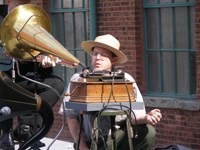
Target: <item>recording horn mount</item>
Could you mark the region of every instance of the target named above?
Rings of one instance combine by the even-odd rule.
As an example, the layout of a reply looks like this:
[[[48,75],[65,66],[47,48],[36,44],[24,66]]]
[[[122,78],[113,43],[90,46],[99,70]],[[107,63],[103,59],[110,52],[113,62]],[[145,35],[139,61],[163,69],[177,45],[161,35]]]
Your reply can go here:
[[[13,9],[5,18],[2,23],[1,30],[1,38],[2,44],[4,48],[11,56],[15,58],[24,60],[29,59],[33,59],[41,53],[44,54],[49,54],[57,57],[62,59],[72,67],[83,64],[65,48],[50,34],[51,30],[51,23],[48,15],[43,9],[38,6],[31,4],[24,4],[26,5],[21,5]]]

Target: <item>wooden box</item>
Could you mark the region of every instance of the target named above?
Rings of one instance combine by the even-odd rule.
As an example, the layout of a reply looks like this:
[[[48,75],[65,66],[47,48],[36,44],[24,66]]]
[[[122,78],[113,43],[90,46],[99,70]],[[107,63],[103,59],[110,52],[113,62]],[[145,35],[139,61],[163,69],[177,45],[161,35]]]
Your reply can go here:
[[[122,82],[116,82],[112,84],[112,82],[71,82],[72,86],[71,91],[71,96],[70,101],[77,102],[89,102],[93,103],[102,102],[123,102],[136,101],[134,100],[133,87],[133,83],[131,82],[126,82],[128,83]]]

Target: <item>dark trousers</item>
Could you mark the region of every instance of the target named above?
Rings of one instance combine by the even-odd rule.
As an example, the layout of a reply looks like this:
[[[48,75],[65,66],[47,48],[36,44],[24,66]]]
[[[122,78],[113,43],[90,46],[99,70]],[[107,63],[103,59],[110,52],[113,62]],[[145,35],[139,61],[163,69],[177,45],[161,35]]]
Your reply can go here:
[[[8,120],[2,121],[0,123],[0,129],[4,130],[2,131],[5,132],[9,132],[10,130],[11,128],[12,130],[13,121],[12,117],[11,119],[6,119]]]
[[[49,103],[49,105],[53,107],[59,99],[60,98],[59,96],[63,93],[65,86],[63,80],[58,77],[53,75],[49,75],[48,77],[44,78],[39,76],[38,79],[41,83],[46,84],[52,87],[52,88],[47,87],[42,85],[31,82],[32,81],[23,80],[17,83],[18,84],[29,91],[33,93],[37,93],[40,97]],[[29,78],[33,78],[33,76],[28,76]]]
[[[156,132],[153,126],[149,125],[137,125],[136,127],[135,125],[133,129],[137,131],[138,138],[133,138],[133,144],[134,150],[151,150],[152,147],[155,141],[155,138]],[[123,129],[118,129],[116,132],[116,136],[117,150],[130,150],[129,145],[128,136],[127,132],[126,127],[121,128]],[[108,150],[112,150],[112,141],[110,136],[109,136],[106,142],[107,146],[107,149],[106,149],[102,143],[98,145],[98,150]]]

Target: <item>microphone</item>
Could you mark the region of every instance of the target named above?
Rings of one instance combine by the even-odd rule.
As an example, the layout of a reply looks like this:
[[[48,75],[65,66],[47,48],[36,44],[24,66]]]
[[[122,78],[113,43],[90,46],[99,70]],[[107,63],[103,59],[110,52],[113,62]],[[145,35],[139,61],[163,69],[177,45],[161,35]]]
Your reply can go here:
[[[6,106],[0,109],[0,116],[10,115],[9,114],[11,113],[11,109],[8,107]]]

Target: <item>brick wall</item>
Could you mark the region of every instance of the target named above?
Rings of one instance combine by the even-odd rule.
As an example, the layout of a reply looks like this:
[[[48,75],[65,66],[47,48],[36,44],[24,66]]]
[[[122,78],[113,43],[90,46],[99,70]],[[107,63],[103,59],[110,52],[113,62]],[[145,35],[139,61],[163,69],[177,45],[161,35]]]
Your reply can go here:
[[[199,118],[200,112],[198,111],[187,111],[175,109],[161,109],[161,110],[163,117],[160,123],[156,125],[156,129],[157,133],[155,146],[162,145],[163,147],[172,144],[178,144],[186,146],[194,149],[195,150],[199,150],[200,148],[200,127],[199,129],[200,123],[200,116]],[[147,111],[151,110],[148,107]]]
[[[144,49],[143,42],[144,44],[143,32],[142,9],[142,1],[118,0],[108,1],[110,0],[99,0],[97,3],[97,10],[98,10],[97,14],[98,18],[97,17],[98,23],[98,35],[102,34],[106,34],[109,33],[113,35],[120,41],[121,45],[121,50],[126,54],[128,58],[128,62],[125,65],[125,70],[133,76],[137,82],[140,89],[143,93],[145,90],[145,86],[144,63]]]
[[[50,4],[49,6],[49,0],[31,0],[31,3],[36,5],[40,6],[48,12],[49,12],[49,8]]]
[[[47,137],[54,138],[55,138],[55,137],[59,132],[63,126],[64,124],[64,128],[63,128],[61,133],[58,138],[58,139],[62,140],[66,141],[65,140],[73,142],[71,141],[73,141],[67,125],[66,120],[66,119],[64,120],[63,116],[58,113],[60,106],[60,102],[58,102],[54,107],[53,109],[54,113],[54,121],[53,125],[51,129],[47,135]]]

